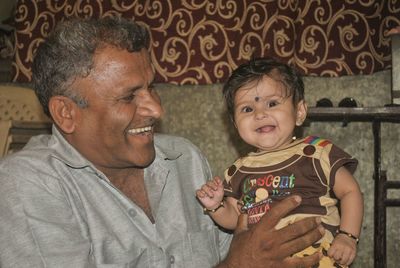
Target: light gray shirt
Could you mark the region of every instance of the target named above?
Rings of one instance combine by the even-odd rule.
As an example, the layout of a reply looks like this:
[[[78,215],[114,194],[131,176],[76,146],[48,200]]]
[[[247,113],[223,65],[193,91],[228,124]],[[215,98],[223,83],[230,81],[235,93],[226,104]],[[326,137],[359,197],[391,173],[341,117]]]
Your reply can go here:
[[[203,214],[202,209],[195,197],[195,190],[212,176],[208,163],[199,150],[186,139],[159,134],[155,136],[156,159],[145,171],[145,181],[152,210],[155,220],[153,225],[142,210],[110,183],[107,177],[76,151],[62,136],[53,126],[53,135],[35,136],[23,150],[0,160],[0,267],[75,267],[212,267],[225,257],[232,236],[220,231],[207,216]]]

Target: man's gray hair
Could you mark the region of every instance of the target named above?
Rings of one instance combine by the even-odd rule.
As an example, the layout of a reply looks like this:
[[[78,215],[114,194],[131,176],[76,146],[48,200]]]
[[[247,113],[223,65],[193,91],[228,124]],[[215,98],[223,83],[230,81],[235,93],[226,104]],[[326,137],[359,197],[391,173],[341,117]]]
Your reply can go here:
[[[132,52],[137,52],[144,48],[148,49],[150,40],[149,33],[145,27],[139,24],[120,17],[107,17],[99,19],[73,19],[59,23],[44,42],[38,47],[32,66],[32,77],[34,88],[40,102],[43,107],[45,113],[50,116],[48,105],[50,98],[57,95],[67,96],[73,100],[81,107],[85,107],[89,104],[80,94],[80,90],[71,88],[71,85],[76,78],[88,76],[93,67],[93,57],[97,49],[107,46],[112,46]]]

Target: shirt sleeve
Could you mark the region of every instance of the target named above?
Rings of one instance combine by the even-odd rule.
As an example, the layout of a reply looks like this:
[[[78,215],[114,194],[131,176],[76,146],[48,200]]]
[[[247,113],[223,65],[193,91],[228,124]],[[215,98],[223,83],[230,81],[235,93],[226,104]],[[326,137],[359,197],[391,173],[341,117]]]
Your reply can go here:
[[[239,171],[239,167],[241,167],[241,160],[240,158],[234,162],[229,168],[225,170],[224,175],[224,195],[228,197],[232,197],[236,199],[240,199],[241,195],[240,188],[240,184],[243,178],[243,173],[242,175]]]
[[[356,169],[358,164],[358,160],[353,157],[342,149],[332,143],[331,146],[326,146],[323,151],[321,155],[321,161],[326,161],[330,168],[329,173],[328,179],[329,177],[329,184],[330,188],[333,188],[335,181],[335,177],[337,170],[341,167],[345,167],[349,172],[353,174]]]

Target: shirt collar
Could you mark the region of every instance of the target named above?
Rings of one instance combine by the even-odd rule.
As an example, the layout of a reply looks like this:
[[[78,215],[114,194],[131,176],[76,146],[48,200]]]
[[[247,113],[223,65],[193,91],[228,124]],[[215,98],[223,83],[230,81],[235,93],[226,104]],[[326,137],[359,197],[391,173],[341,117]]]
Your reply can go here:
[[[159,158],[165,160],[175,160],[181,156],[182,154],[182,152],[178,151],[168,148],[164,145],[159,143],[157,137],[161,134],[156,134],[155,137],[155,143],[156,153],[158,157]]]
[[[53,124],[51,137],[48,143],[48,146],[54,149],[52,156],[57,159],[61,161],[67,165],[73,168],[82,168],[90,166],[93,167],[95,166],[83,156],[70,144],[68,142],[62,135],[56,126]]]
[[[90,166],[95,169],[92,163],[79,153],[62,135],[55,125],[53,125],[52,130],[53,135],[51,137],[49,141],[49,147],[53,147],[54,149],[53,157],[63,162],[69,166],[75,168],[82,168]],[[182,152],[171,149],[162,144],[157,141],[157,136],[160,134],[156,134],[155,137],[156,159],[155,162],[159,162],[156,160],[175,160],[181,156]]]

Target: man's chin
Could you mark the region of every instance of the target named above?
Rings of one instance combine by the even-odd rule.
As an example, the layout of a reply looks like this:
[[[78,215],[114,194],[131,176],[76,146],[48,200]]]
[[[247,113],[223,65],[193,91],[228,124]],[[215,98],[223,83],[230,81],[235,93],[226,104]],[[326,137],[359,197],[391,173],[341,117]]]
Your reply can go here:
[[[143,163],[142,167],[145,168],[146,168],[151,165],[154,161],[155,159],[155,154],[153,157],[144,163]]]
[[[151,165],[154,162],[156,155],[154,150],[152,153],[149,153],[145,155],[137,155],[134,156],[134,160],[132,162],[135,166],[141,168],[145,168]]]

